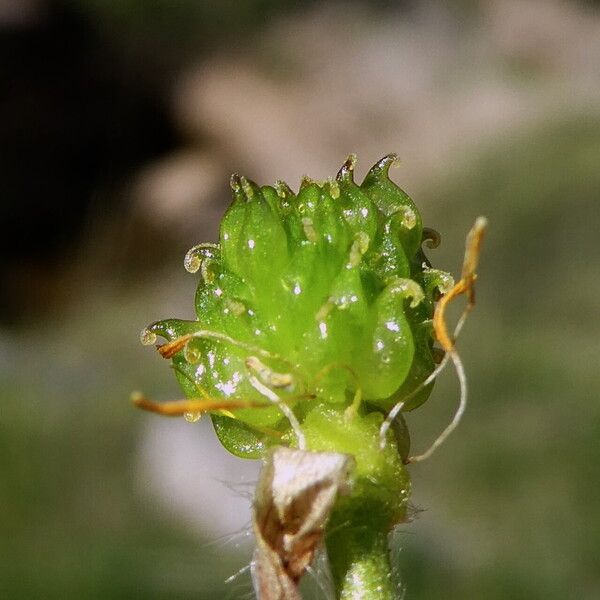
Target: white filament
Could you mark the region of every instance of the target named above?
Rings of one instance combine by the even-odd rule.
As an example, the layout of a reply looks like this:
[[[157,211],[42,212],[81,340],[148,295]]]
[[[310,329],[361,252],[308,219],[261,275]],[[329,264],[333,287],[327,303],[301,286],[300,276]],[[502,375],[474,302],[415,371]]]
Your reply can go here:
[[[252,386],[256,390],[262,395],[274,404],[278,406],[280,410],[288,420],[296,436],[298,444],[298,448],[301,450],[306,450],[306,439],[301,429],[299,421],[290,407],[272,390],[260,381],[254,376],[250,376],[249,381]]]

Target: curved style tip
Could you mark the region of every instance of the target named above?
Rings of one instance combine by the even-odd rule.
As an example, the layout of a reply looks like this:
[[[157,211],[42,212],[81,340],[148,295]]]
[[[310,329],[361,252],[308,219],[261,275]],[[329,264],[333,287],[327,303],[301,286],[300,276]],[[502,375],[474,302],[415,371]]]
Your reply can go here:
[[[241,182],[239,174],[235,173],[233,173],[230,178],[230,186],[233,191],[237,194],[237,193],[241,192]]]
[[[146,346],[150,346],[155,344],[157,340],[157,335],[152,331],[148,328],[144,328],[140,334],[140,341],[142,345]]]
[[[379,182],[390,181],[389,174],[389,169],[398,163],[399,159],[397,153],[390,153],[382,158],[376,163],[371,168],[366,175],[362,185],[371,185],[374,183]]]
[[[239,177],[240,180],[242,191],[247,201],[251,200],[254,197],[255,193],[256,184],[244,176]]]
[[[186,254],[184,258],[184,267],[187,272],[193,274],[197,272],[200,268],[202,263],[202,259],[198,254],[197,247],[192,247]]]
[[[307,175],[303,175],[300,182],[300,186],[299,189],[300,191],[311,185],[317,183],[312,178]]]
[[[349,181],[353,182],[353,172],[357,161],[357,157],[355,153],[351,153],[347,158],[343,164],[337,174],[336,179],[339,181]]]
[[[340,194],[340,190],[337,179],[334,179],[330,177],[327,182],[329,186],[329,192],[331,197],[335,200],[339,198]]]
[[[195,273],[202,268],[202,275],[205,281],[208,281],[209,275],[207,265],[210,260],[215,258],[220,249],[219,245],[214,243],[207,242],[198,244],[189,249],[184,258],[184,267],[188,273]]]
[[[292,190],[286,182],[282,180],[275,180],[274,187],[278,195],[281,199],[285,199],[290,197],[294,195]]]
[[[391,292],[397,294],[406,299],[410,299],[409,307],[414,309],[425,299],[425,295],[423,289],[416,281],[410,279],[395,277],[388,282],[388,286]]]
[[[390,167],[397,165],[399,161],[399,156],[395,153],[390,153],[382,158],[370,169],[369,173],[375,176],[379,176],[383,175],[388,177]]]
[[[441,237],[440,233],[436,230],[428,227],[424,227],[422,233],[422,243],[426,245],[429,249],[434,249],[440,246],[441,242]]]

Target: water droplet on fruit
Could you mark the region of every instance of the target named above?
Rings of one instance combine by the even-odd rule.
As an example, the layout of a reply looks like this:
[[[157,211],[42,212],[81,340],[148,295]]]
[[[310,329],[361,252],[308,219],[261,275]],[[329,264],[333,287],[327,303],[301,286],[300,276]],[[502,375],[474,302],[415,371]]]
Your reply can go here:
[[[195,364],[199,362],[201,358],[201,353],[199,349],[195,348],[188,343],[183,350],[184,357],[186,361],[190,364]]]

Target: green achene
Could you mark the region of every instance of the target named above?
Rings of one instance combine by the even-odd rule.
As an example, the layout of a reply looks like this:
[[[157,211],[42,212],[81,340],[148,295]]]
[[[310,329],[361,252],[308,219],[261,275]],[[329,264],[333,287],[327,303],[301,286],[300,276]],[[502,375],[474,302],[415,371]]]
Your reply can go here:
[[[340,598],[394,598],[387,548],[387,534],[394,525],[404,520],[411,485],[405,464],[409,445],[408,434],[401,417],[387,433],[385,448],[380,445],[380,426],[391,408],[406,399],[403,411],[413,410],[427,400],[433,384],[422,385],[436,367],[432,320],[437,299],[454,286],[450,274],[433,269],[420,247],[424,241],[436,241],[436,233],[423,228],[420,214],[410,197],[389,179],[389,170],[397,157],[390,154],[376,163],[359,186],[354,180],[355,157],[351,154],[336,176],[322,183],[304,178],[296,194],[283,182],[261,187],[244,177],[232,175],[233,202],[222,219],[218,244],[199,244],[186,255],[186,268],[201,275],[195,298],[197,321],[170,319],[153,323],[143,333],[144,342],[153,343],[157,335],[165,338],[176,376],[187,397],[210,412],[218,438],[229,452],[244,458],[260,458],[270,446],[280,445],[353,454],[356,460],[355,484],[352,494],[339,500],[331,516],[326,539],[333,574]]]

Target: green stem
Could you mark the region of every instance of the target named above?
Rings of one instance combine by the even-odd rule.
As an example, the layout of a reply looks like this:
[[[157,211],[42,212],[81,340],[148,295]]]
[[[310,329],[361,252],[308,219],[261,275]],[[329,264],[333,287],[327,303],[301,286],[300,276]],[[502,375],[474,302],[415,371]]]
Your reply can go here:
[[[385,448],[381,448],[379,433],[383,416],[377,413],[355,414],[349,419],[343,407],[336,410],[319,404],[304,418],[303,427],[309,449],[322,452],[337,452],[352,455],[356,462],[352,475],[351,490],[349,494],[338,497],[326,528],[325,541],[338,598],[342,600],[392,600],[396,597],[388,546],[388,534],[394,525],[404,520],[410,489],[410,478],[401,457],[395,435],[390,430]]]
[[[336,530],[332,530],[327,536],[326,542],[333,576],[335,581],[337,597],[341,600],[394,600],[395,596],[389,554],[387,534],[381,531],[373,531],[367,525],[347,527],[341,526]]]

